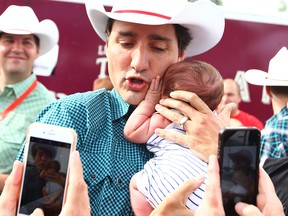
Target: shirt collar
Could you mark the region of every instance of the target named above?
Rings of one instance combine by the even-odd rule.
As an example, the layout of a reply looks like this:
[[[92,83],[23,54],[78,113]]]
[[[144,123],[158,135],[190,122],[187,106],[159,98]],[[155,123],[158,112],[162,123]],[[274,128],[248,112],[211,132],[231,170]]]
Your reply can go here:
[[[277,114],[275,114],[269,118],[266,122],[266,124],[270,124],[274,122],[278,121],[279,118],[282,118],[287,116],[288,114],[288,106],[283,107]]]
[[[136,106],[128,104],[129,103],[125,102],[118,92],[113,88],[110,93],[111,97],[111,101],[112,101],[111,105],[111,109],[113,117],[111,118],[115,119],[113,120],[118,119],[124,116],[128,113],[129,116],[133,110],[137,107]]]
[[[33,83],[36,78],[35,74],[33,72],[29,77],[24,80],[17,83],[15,84],[5,86],[12,89],[13,89],[13,90],[15,94],[16,98],[20,97],[22,93],[27,90],[32,83]]]

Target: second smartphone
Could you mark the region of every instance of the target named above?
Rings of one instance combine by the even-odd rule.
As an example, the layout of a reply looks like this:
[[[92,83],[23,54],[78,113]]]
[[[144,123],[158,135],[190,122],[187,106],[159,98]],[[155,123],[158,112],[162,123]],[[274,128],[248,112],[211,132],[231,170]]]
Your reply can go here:
[[[37,207],[43,209],[45,215],[53,216],[59,215],[63,204],[65,201],[65,193],[68,180],[69,168],[69,161],[71,152],[75,149],[75,145],[77,140],[77,136],[74,130],[67,128],[57,126],[38,123],[32,123],[28,130],[24,153],[24,167],[17,215],[22,216],[30,215]]]
[[[222,199],[225,212],[225,215],[230,216],[238,215],[235,210],[235,204],[240,201],[243,202],[256,205],[256,199],[258,192],[259,164],[260,156],[259,158],[260,144],[260,132],[257,128],[251,127],[228,127],[221,130],[219,134],[219,152],[220,178],[221,183]]]

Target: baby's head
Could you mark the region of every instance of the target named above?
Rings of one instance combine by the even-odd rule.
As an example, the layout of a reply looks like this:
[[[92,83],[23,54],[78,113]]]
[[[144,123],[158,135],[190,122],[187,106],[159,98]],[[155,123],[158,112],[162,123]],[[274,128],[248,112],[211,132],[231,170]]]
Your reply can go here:
[[[170,66],[165,73],[163,77],[162,84],[163,82],[162,91],[162,97],[169,97],[170,92],[177,90],[183,90],[196,93],[208,106],[212,111],[217,107],[221,100],[223,95],[223,79],[217,69],[211,65],[205,62],[191,59],[186,59],[186,60],[178,62]]]
[[[56,160],[51,160],[50,162],[49,160],[48,169],[54,170],[58,172],[60,171],[61,167],[60,162]]]

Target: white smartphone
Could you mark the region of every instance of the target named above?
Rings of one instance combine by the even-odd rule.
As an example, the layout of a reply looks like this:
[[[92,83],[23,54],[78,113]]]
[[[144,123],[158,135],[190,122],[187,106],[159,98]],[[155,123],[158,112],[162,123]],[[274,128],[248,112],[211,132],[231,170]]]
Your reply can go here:
[[[39,123],[32,123],[28,129],[24,153],[24,160],[23,158],[24,167],[20,193],[17,211],[17,216],[24,216],[29,215],[37,208],[43,209],[45,215],[49,215],[52,216],[60,214],[62,206],[65,202],[66,191],[66,187],[68,183],[70,153],[75,149],[77,139],[77,135],[74,129]]]

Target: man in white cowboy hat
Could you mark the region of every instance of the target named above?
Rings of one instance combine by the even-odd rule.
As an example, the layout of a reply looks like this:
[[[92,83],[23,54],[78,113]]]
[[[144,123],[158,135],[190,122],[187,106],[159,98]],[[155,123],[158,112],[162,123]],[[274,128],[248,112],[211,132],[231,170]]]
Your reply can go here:
[[[109,76],[114,87],[111,91],[101,90],[71,95],[52,103],[41,112],[36,121],[73,128],[78,134],[77,148],[80,152],[81,158],[83,163],[84,177],[88,187],[92,215],[133,215],[129,198],[129,183],[132,175],[142,169],[145,163],[152,156],[144,146],[135,144],[124,139],[123,130],[128,117],[133,109],[143,100],[151,82],[157,76],[162,76],[168,67],[172,64],[182,60],[187,56],[191,56],[203,53],[216,45],[221,38],[224,30],[224,18],[215,4],[209,1],[199,1],[191,3],[186,0],[116,0],[111,12],[106,12],[101,0],[88,0],[86,4],[87,13],[93,27],[97,33],[106,43],[106,53],[108,60],[108,68]],[[193,93],[183,91],[171,93],[172,99],[161,101],[161,105],[156,106],[157,111],[165,117],[178,124],[181,120],[187,134],[169,133],[161,129],[159,135],[178,143],[187,145],[194,149],[204,160],[208,161],[208,155],[217,153],[218,145],[218,131],[229,121],[230,111],[233,106],[227,105],[223,112],[217,116]],[[173,112],[168,108],[175,108],[186,116]],[[23,148],[17,158],[22,161],[23,153]],[[187,211],[184,204],[183,210]]]
[[[285,215],[288,215],[288,192],[287,188],[288,170],[288,100],[288,51],[286,47],[282,47],[270,61],[269,64],[268,72],[254,69],[248,70],[245,74],[245,78],[250,84],[264,86],[272,104],[273,114],[267,121],[264,128],[261,132],[261,147],[260,151],[261,157],[261,163],[266,171],[269,175],[275,187],[276,192],[284,207]]]
[[[3,186],[1,186],[1,178],[5,178],[1,174],[8,174],[12,171],[12,166],[17,154],[25,139],[27,128],[35,119],[44,106],[56,99],[42,84],[37,81],[35,74],[33,74],[33,64],[36,58],[46,53],[54,47],[58,42],[59,35],[57,27],[53,21],[49,20],[44,20],[40,22],[32,9],[27,6],[21,6],[11,5],[4,11],[0,17],[0,191]]]
[[[262,165],[266,158],[271,157],[279,158],[284,156],[288,156],[288,110],[287,106],[288,100],[288,51],[286,47],[282,47],[272,59],[270,60],[269,65],[268,72],[263,71],[255,69],[248,70],[245,74],[245,78],[247,82],[256,85],[265,86],[268,95],[271,101],[274,115],[269,119],[267,120],[264,128],[261,132],[261,147],[260,151]]]

